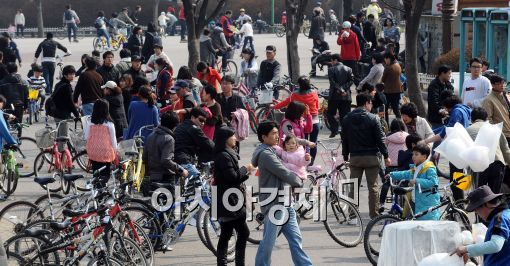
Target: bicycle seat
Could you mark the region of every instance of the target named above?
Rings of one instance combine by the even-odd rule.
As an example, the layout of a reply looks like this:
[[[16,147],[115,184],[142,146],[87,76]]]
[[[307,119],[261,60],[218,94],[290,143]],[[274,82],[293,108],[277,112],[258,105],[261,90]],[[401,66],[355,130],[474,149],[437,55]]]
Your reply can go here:
[[[35,182],[43,186],[54,182],[57,180],[52,176],[48,177],[38,177],[34,178],[34,182]]]
[[[393,189],[393,193],[395,193],[397,195],[404,195],[414,190],[414,187],[396,187]]]
[[[67,220],[63,222],[54,222],[50,223],[50,228],[57,231],[61,231],[66,229],[72,224],[70,220]]]
[[[75,174],[65,174],[63,177],[64,180],[70,182],[71,182],[84,177],[83,175]]]
[[[70,138],[66,136],[60,136],[56,138],[56,141],[59,142],[66,142],[70,140]]]
[[[137,156],[140,154],[136,151],[128,151],[130,152],[125,152],[125,155],[128,156]]]
[[[62,214],[66,217],[76,217],[81,216],[87,213],[83,211],[76,211],[69,209],[64,209],[62,212]]]
[[[40,229],[30,228],[32,229],[28,229],[24,230],[24,233],[29,236],[32,237],[37,237],[45,235],[48,235],[52,233],[50,230]]]

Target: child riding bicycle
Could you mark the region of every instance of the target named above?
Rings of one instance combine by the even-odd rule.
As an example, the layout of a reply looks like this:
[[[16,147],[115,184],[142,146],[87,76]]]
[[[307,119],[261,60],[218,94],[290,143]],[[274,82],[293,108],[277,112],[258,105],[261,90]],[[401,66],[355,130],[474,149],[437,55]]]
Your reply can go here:
[[[417,144],[413,149],[413,157],[412,157],[414,164],[410,170],[392,172],[385,177],[390,177],[395,180],[410,180],[409,184],[416,187],[412,192],[412,197],[414,204],[414,213],[425,211],[429,208],[440,204],[440,195],[436,193],[432,194],[428,192],[422,194],[422,190],[428,190],[439,184],[436,168],[432,162],[427,160],[430,154],[430,147],[425,144]],[[439,208],[418,219],[422,220],[438,220],[440,216]]]

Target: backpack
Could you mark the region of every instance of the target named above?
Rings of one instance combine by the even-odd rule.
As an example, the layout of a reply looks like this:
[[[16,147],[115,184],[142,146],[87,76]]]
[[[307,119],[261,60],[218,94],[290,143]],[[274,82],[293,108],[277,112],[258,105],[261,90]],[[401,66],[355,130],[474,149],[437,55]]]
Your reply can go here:
[[[101,18],[98,18],[95,20],[94,27],[97,29],[103,28],[102,27],[104,24],[105,23],[103,19]]]
[[[53,99],[57,92],[58,87],[55,87],[55,89],[51,95],[46,100],[44,106],[45,111],[47,116],[55,117],[58,111],[55,103],[54,99]]]
[[[116,157],[116,153],[110,138],[108,126],[102,125],[94,124],[90,125],[89,134],[86,145],[87,154],[90,160],[98,162],[102,162],[106,163],[114,161]]]
[[[74,18],[73,17],[71,10],[66,10],[64,13],[65,20],[68,21],[70,21]]]

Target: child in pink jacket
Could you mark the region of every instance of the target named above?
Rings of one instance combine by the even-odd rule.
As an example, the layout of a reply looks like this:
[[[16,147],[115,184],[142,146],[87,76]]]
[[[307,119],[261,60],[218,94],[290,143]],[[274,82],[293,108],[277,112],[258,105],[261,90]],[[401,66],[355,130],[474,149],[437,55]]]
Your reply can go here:
[[[307,176],[306,166],[310,164],[311,160],[310,154],[306,153],[304,147],[298,144],[296,137],[291,136],[287,136],[283,143],[283,147],[276,146],[274,147],[277,155],[281,158],[283,163],[289,170],[297,175],[302,179],[305,180]]]
[[[405,139],[409,134],[405,131],[406,129],[405,125],[402,120],[398,119],[394,119],[390,125],[390,132],[385,141],[388,151],[388,155],[391,161],[390,167],[398,167],[398,155],[399,151],[408,149],[406,148]]]

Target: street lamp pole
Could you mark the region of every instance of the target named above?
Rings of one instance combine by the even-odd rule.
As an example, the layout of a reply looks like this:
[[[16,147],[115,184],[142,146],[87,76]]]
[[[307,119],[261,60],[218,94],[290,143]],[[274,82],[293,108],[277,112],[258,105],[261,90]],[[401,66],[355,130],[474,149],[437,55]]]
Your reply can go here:
[[[454,20],[453,15],[455,11],[454,1],[452,0],[443,0],[442,7],[442,26],[443,30],[442,41],[442,52],[443,54],[449,52],[452,48],[452,43],[453,31],[452,27],[453,21]]]
[[[275,0],[272,0],[271,3],[271,25],[274,25],[275,21]]]

